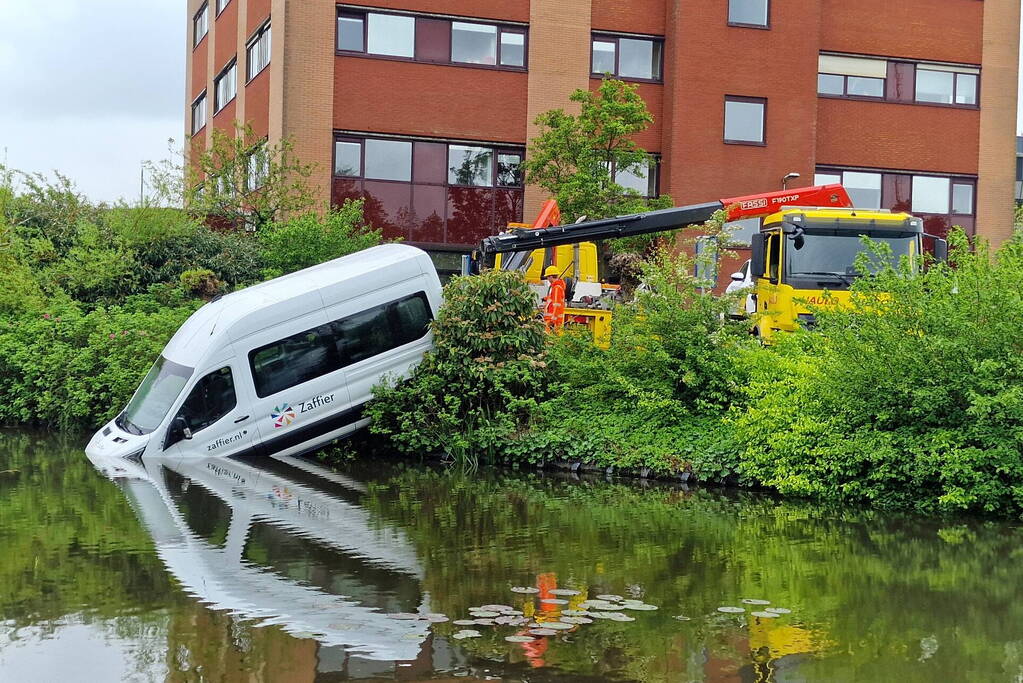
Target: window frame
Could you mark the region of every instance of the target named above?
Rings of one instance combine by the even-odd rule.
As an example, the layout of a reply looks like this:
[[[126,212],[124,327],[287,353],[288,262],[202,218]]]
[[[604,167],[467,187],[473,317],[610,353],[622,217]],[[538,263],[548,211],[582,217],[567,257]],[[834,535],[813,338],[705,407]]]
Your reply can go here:
[[[231,0],[216,0],[216,7],[215,14],[218,18],[223,12],[230,4]]]
[[[878,102],[887,100],[887,77],[883,78],[860,76],[851,76],[847,74],[843,74],[818,71],[818,88],[817,93],[818,97],[823,97],[837,99],[842,99],[861,100]],[[882,87],[882,94],[877,96],[849,94],[848,89],[849,78],[860,78],[881,81]],[[843,90],[842,94],[828,93],[821,93],[819,87],[819,80],[820,76],[829,76],[842,78]]]
[[[202,92],[191,102],[191,135],[193,137],[205,128],[209,119],[209,114],[207,100],[207,89],[204,88]],[[203,113],[202,125],[196,128],[196,108],[202,103]]]
[[[214,111],[213,116],[217,115],[229,104],[236,99],[238,90],[237,77],[237,56],[234,56],[227,64],[214,78]],[[235,69],[233,93],[229,99],[221,104],[219,101],[219,83],[227,74],[231,69]]]
[[[245,188],[246,192],[252,192],[257,191],[265,185],[269,173],[270,167],[269,159],[267,155],[267,139],[264,138],[251,147],[246,156]],[[258,182],[254,184],[253,179],[255,178]]]
[[[913,78],[913,97],[911,103],[919,105],[957,108],[966,109],[980,109],[981,73],[970,73],[932,68],[934,65],[922,62],[915,62]],[[951,92],[952,102],[937,102],[918,99],[919,92],[918,83],[919,74],[921,70],[936,73],[950,73],[952,77],[952,88]],[[960,104],[955,101],[960,76],[970,76],[975,79],[974,96],[975,103],[971,104]]]
[[[660,36],[633,34],[622,34],[592,31],[590,37],[590,55],[589,59],[590,69],[590,78],[604,78],[606,72],[597,72],[593,70],[594,42],[613,42],[615,46],[614,57],[614,69],[611,75],[615,79],[632,82],[664,84],[665,38]],[[645,40],[660,46],[657,78],[646,78],[620,75],[621,46],[620,42],[622,39],[631,40]]]
[[[450,15],[427,15],[404,11],[395,11],[338,4],[335,22],[335,55],[342,56],[382,59],[438,65],[522,72],[527,72],[529,63],[529,25],[490,21],[473,17],[466,17]],[[374,14],[413,18],[413,40],[411,57],[373,53],[368,50],[369,42],[369,17]],[[481,64],[453,60],[454,32],[451,25],[457,22],[495,27],[497,43],[495,64]],[[418,36],[418,22],[420,18],[434,19],[448,23],[447,61],[420,60],[416,54],[416,40]],[[358,18],[362,23],[362,50],[340,49],[340,21],[341,17]],[[502,65],[502,37],[506,32],[523,36],[523,66]]]
[[[201,42],[205,39],[209,32],[209,5],[208,0],[199,7],[192,19],[192,25],[193,41],[192,39],[193,50],[197,48]],[[198,21],[200,16],[205,14],[203,35],[198,35],[196,31]]]
[[[215,418],[198,427],[193,428],[190,424],[189,427],[193,434],[197,433],[214,425],[232,412],[238,405],[238,388],[231,365],[227,364],[222,367],[212,370],[204,374],[196,380],[175,413],[172,419],[172,424],[180,417],[182,417],[182,411],[194,392],[198,389],[200,384],[211,376],[218,373],[225,374],[223,370],[227,370],[226,374],[230,379],[233,398],[233,402],[230,407]],[[165,448],[170,445],[178,442],[176,441],[170,444],[165,444]]]
[[[762,97],[731,95],[725,95],[722,111],[722,139],[724,144],[763,147],[767,146],[768,98]],[[727,135],[727,111],[729,102],[760,104],[762,105],[762,115],[761,138],[760,142],[754,141],[728,139]]]
[[[750,28],[764,30],[771,30],[771,0],[764,0],[766,19],[764,24],[759,24],[743,22],[733,22],[731,19],[731,12],[732,0],[728,0],[726,7],[726,25],[731,27],[744,28]]]
[[[653,194],[640,194],[639,196],[646,199],[653,199],[660,196],[660,183],[661,155],[657,154],[647,153],[648,163],[648,167],[652,176],[647,177],[648,187],[652,181]],[[615,161],[608,162],[608,170],[612,182],[628,189],[631,189],[618,182],[617,177],[619,172]]]
[[[267,19],[253,34],[246,43],[246,86],[270,65],[272,57],[271,52],[272,46],[271,19]],[[268,41],[266,62],[254,73],[251,72],[253,61],[250,57],[253,47],[254,49],[265,36]]]
[[[932,216],[946,216],[951,224],[955,224],[953,218],[958,217],[971,218],[975,220],[977,215],[977,177],[966,175],[919,172],[899,170],[819,165],[815,167],[815,175],[839,175],[839,182],[844,185],[844,173],[849,172],[880,174],[882,181],[882,195],[881,199],[882,211],[890,201],[891,197],[886,197],[886,183],[893,177],[905,178],[908,182],[909,194],[905,198],[910,207],[904,211],[913,215]],[[913,210],[913,181],[915,177],[937,178],[949,180],[949,209],[948,213],[918,212]],[[953,211],[956,185],[968,186],[972,188],[971,206],[973,213],[958,213]]]

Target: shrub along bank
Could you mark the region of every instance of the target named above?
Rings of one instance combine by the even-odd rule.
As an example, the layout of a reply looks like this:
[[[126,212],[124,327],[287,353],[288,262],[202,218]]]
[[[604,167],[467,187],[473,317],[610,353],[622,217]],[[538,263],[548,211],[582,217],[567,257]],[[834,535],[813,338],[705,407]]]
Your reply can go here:
[[[864,258],[850,309],[817,311],[817,329],[787,336],[775,347],[763,348],[748,336],[745,326],[722,317],[729,303],[700,292],[685,257],[661,252],[645,266],[643,287],[634,302],[616,309],[613,340],[608,351],[596,350],[586,339],[568,334],[547,342],[520,325],[531,295],[505,274],[493,273],[448,284],[449,304],[434,326],[439,352],[428,357],[409,383],[386,388],[370,410],[376,419],[373,429],[407,454],[433,448],[462,460],[544,464],[568,460],[601,467],[648,469],[654,473],[770,488],[787,494],[930,511],[971,511],[1007,515],[1023,513],[1023,295],[1023,239],[1017,238],[992,255],[982,245],[973,252],[961,233],[952,237],[953,268],[935,263],[925,274],[912,274],[904,263],[870,274]],[[452,351],[483,340],[488,344],[452,362]],[[474,403],[477,392],[497,399]],[[496,365],[516,358],[513,369]],[[417,411],[419,404],[443,408]]]

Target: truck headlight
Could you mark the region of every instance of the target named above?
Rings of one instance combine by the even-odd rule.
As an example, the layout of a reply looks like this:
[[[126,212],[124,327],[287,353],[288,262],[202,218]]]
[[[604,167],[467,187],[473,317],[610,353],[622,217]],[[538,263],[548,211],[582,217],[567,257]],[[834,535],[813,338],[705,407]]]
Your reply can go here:
[[[800,313],[796,315],[798,321],[804,329],[813,330],[816,325],[815,315],[811,313]]]

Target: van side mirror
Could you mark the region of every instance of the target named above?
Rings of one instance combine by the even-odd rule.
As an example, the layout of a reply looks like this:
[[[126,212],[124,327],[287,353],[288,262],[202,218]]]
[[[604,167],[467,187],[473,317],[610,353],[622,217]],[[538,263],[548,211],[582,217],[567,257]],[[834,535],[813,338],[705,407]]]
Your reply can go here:
[[[947,240],[939,238],[935,238],[934,243],[934,258],[936,262],[947,262],[948,258],[948,244]]]
[[[183,416],[179,415],[172,421],[172,429],[175,437],[178,437],[174,440],[190,440],[193,436],[192,432],[188,426],[186,421]]]
[[[765,256],[766,252],[766,236],[762,233],[758,233],[751,236],[751,253],[750,274],[753,279],[763,278],[766,268]]]

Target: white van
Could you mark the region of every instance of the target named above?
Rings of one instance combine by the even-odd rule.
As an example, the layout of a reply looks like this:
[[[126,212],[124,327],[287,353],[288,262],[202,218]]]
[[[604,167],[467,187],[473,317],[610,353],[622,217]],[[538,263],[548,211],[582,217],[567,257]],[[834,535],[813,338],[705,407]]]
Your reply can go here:
[[[397,243],[375,247],[235,292],[203,306],[184,323],[165,348],[123,412],[93,436],[86,449],[89,456],[133,457],[137,456],[200,457],[263,454],[292,455],[312,450],[368,424],[361,414],[373,387],[385,375],[406,376],[432,346],[429,324],[441,305],[441,284],[428,254],[418,249]]]

